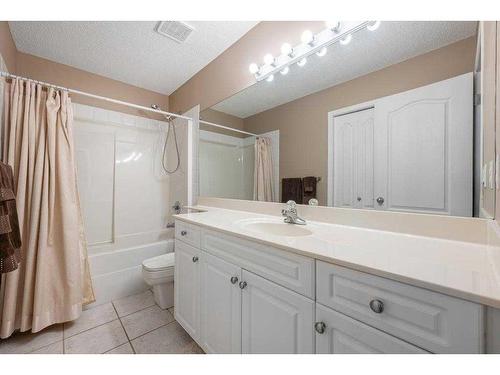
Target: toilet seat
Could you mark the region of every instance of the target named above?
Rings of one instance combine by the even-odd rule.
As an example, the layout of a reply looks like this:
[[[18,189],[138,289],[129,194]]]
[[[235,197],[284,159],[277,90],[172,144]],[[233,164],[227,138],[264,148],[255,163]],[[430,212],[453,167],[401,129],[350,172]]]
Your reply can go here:
[[[166,270],[175,266],[175,254],[172,252],[144,260],[142,264],[145,271],[153,272],[157,272]]]

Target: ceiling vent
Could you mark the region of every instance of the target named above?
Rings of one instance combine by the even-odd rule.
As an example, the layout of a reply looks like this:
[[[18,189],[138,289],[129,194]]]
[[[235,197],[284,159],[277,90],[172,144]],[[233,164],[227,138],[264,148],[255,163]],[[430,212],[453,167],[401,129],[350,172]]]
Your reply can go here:
[[[188,37],[194,29],[194,28],[187,24],[183,22],[179,21],[160,21],[157,26],[156,29],[157,32],[162,35],[170,38],[179,43],[184,42]]]

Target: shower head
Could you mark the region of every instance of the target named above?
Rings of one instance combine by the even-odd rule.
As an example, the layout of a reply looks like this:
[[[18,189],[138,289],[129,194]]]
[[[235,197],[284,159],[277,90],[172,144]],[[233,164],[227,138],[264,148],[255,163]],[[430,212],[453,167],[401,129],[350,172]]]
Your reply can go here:
[[[159,110],[160,109],[158,105],[156,104],[151,104],[151,108],[157,110]]]

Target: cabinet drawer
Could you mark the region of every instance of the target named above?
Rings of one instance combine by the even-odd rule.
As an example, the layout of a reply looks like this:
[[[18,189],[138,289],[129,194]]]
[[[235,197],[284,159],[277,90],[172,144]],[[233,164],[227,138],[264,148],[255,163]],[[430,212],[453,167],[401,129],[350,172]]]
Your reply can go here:
[[[317,260],[317,301],[347,315],[432,352],[441,353],[480,353],[483,349],[483,309],[480,305],[434,292],[365,273],[352,270],[323,262]],[[378,301],[382,303],[382,311],[376,313]]]
[[[310,298],[314,299],[314,259],[290,253],[286,251],[239,238],[214,231],[203,229],[201,236],[201,249],[228,261],[245,269],[253,272],[265,278]]]
[[[188,244],[199,249],[200,245],[200,228],[194,225],[189,224],[176,219],[175,224],[175,238]]]
[[[375,354],[379,353],[398,354],[429,353],[421,349],[385,333],[346,316],[322,305],[316,304],[316,321],[321,322],[325,324],[325,331],[321,334],[316,332],[316,353],[321,354]]]

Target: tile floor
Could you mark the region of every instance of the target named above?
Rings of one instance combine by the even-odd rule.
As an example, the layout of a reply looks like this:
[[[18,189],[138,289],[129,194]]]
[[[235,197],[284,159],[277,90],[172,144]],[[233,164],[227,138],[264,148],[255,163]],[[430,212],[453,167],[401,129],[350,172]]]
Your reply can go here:
[[[81,317],[76,321],[50,327],[36,334],[26,333],[16,333],[10,339],[0,340],[0,353],[19,354],[23,353],[44,354],[179,354],[184,353],[191,354],[204,353],[201,349],[174,319],[173,308],[164,311],[155,304],[151,290],[142,293],[121,299],[83,311]]]

